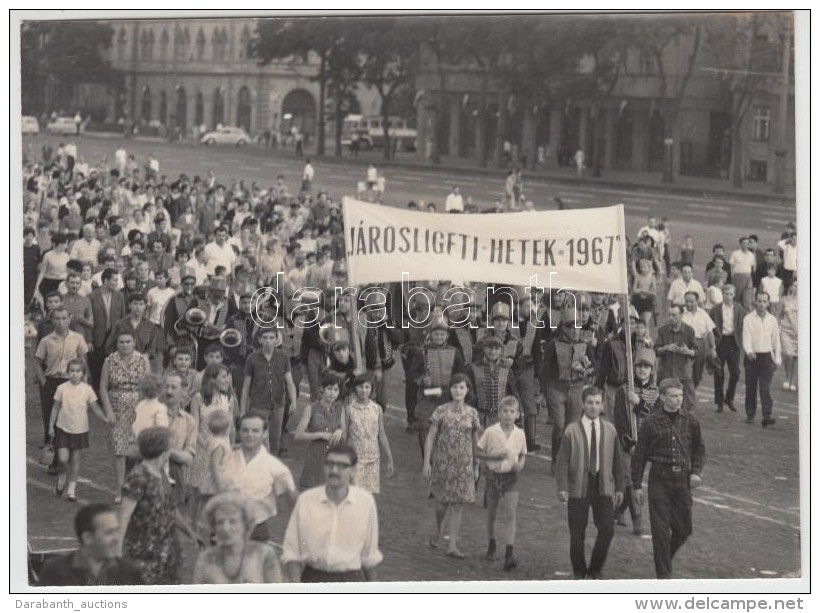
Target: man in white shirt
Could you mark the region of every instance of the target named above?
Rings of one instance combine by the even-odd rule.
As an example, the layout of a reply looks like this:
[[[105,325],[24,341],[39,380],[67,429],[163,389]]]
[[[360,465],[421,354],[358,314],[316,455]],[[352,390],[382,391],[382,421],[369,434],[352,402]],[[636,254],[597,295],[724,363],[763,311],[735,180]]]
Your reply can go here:
[[[267,520],[277,515],[278,509],[278,498],[286,493],[294,503],[298,495],[292,475],[287,466],[271,454],[263,446],[263,441],[267,439],[267,419],[261,414],[252,411],[240,417],[239,432],[240,447],[233,451],[231,462],[234,483],[243,495],[252,500],[260,501],[265,511],[265,520],[255,526],[250,539],[264,542],[269,539]]]
[[[696,388],[699,386],[707,360],[711,360],[713,364],[717,357],[713,332],[715,324],[707,312],[698,306],[698,297],[696,292],[688,291],[685,295],[685,307],[682,317],[682,322],[693,328],[695,336],[696,353],[693,366],[693,381]]]
[[[70,254],[70,258],[82,262],[90,261],[96,265],[101,244],[95,237],[96,232],[94,224],[90,224],[83,225],[83,237],[74,242],[71,248]]]
[[[749,310],[752,308],[753,290],[752,274],[754,273],[756,265],[756,259],[755,255],[749,248],[749,238],[744,236],[739,239],[740,248],[732,253],[729,260],[732,283],[735,286],[738,300],[745,309]]]
[[[315,171],[311,163],[310,158],[306,158],[305,166],[303,170],[301,190],[304,193],[310,193],[311,191],[312,183],[315,175]]]
[[[662,232],[657,227],[657,219],[653,216],[647,216],[647,224],[638,230],[637,235],[639,239],[643,236],[648,235],[652,237],[656,246],[660,244],[663,239]]]
[[[697,296],[699,305],[705,301],[705,293],[700,282],[693,278],[693,271],[692,266],[688,264],[684,264],[681,268],[681,277],[672,282],[670,286],[667,298],[669,304],[674,304],[683,307],[685,306],[685,294],[688,292],[694,292]]]
[[[289,521],[283,545],[282,561],[290,582],[341,582],[378,581],[377,566],[384,558],[378,547],[378,522],[376,505],[373,496],[366,491],[351,484],[354,467],[357,463],[357,455],[351,447],[345,444],[335,444],[327,450],[324,469],[326,481],[325,485],[307,490],[298,499]]]
[[[214,242],[208,243],[204,249],[204,253],[207,258],[206,270],[209,276],[216,275],[215,270],[217,266],[224,266],[226,270],[226,276],[232,275],[234,270],[234,266],[236,259],[236,254],[233,248],[228,242],[228,232],[226,228],[222,226],[216,229]]]
[[[780,331],[776,318],[768,312],[769,296],[764,292],[758,292],[755,306],[755,310],[744,317],[742,336],[743,342],[746,394],[745,398],[746,424],[753,424],[756,411],[758,385],[760,390],[762,417],[762,424],[764,428],[775,423],[775,419],[771,416],[773,403],[770,390],[772,378],[776,369],[781,363]]]
[[[445,201],[445,212],[455,212],[464,213],[464,206],[463,199],[460,193],[460,188],[457,186],[453,186],[451,193],[447,197]]]
[[[114,159],[116,167],[119,172],[121,177],[124,175],[127,163],[127,153],[124,147],[120,146],[115,152]]]

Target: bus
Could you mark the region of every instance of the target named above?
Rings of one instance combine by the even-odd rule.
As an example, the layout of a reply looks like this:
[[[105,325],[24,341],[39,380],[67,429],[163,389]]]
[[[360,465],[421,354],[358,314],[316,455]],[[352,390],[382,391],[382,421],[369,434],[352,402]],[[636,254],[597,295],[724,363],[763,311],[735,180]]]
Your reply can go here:
[[[383,117],[379,116],[367,116],[356,114],[350,114],[344,118],[342,129],[342,145],[351,149],[354,134],[358,135],[360,150],[367,150],[384,147]],[[395,116],[390,116],[388,126],[391,141],[396,140],[397,151],[415,151],[416,147],[417,133],[416,129],[408,128],[404,120]]]

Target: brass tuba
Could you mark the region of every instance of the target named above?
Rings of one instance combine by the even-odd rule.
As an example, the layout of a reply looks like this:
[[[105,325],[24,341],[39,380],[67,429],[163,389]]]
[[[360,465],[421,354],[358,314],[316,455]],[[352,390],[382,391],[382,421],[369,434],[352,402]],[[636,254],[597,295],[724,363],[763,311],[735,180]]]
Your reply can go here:
[[[221,333],[219,337],[220,344],[224,347],[230,349],[238,347],[243,343],[243,335],[241,331],[233,328],[228,328]]]
[[[174,324],[174,330],[179,334],[188,333],[197,334],[207,320],[207,315],[205,311],[198,307],[191,307]]]

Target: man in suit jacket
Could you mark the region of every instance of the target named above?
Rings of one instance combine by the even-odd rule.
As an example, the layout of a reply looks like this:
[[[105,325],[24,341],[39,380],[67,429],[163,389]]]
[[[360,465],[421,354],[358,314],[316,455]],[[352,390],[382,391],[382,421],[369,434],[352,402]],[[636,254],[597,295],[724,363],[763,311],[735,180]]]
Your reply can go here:
[[[727,284],[722,287],[723,302],[714,306],[710,311],[710,316],[715,325],[714,333],[716,342],[717,359],[714,374],[714,397],[717,413],[722,413],[724,404],[735,413],[734,398],[740,374],[740,358],[742,351],[742,337],[743,319],[746,313],[745,309],[735,301],[736,288],[732,285]],[[724,392],[724,366],[728,366],[729,376],[728,384]]]
[[[93,324],[91,331],[90,351],[88,358],[92,384],[98,389],[102,366],[105,358],[105,344],[111,329],[115,322],[125,317],[126,313],[124,296],[116,288],[118,281],[118,276],[116,270],[109,268],[103,271],[101,278],[102,285],[92,291],[89,297],[93,316]]]
[[[615,428],[610,422],[599,419],[603,406],[603,392],[595,386],[587,386],[582,390],[583,413],[581,420],[569,424],[564,431],[558,453],[555,472],[559,501],[568,504],[568,520],[570,532],[570,556],[575,579],[600,579],[611,541],[614,535],[615,508],[619,507],[623,499],[625,483],[621,452]],[[585,558],[584,542],[590,507],[592,507],[597,534],[589,565]]]

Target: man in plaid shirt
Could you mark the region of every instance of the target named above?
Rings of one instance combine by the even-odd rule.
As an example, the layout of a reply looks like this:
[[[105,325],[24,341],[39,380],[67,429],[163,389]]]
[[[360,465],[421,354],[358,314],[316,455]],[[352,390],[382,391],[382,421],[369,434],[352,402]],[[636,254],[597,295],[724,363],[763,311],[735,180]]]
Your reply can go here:
[[[637,444],[632,459],[632,477],[633,496],[638,506],[643,503],[642,481],[646,462],[651,462],[648,485],[648,497],[655,568],[658,579],[670,578],[672,558],[692,532],[692,490],[700,485],[705,451],[699,423],[691,412],[680,410],[683,403],[683,385],[676,379],[665,379],[658,385],[664,409],[652,412],[641,424]]]

